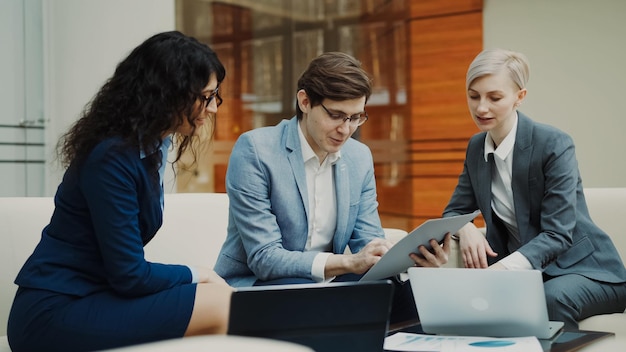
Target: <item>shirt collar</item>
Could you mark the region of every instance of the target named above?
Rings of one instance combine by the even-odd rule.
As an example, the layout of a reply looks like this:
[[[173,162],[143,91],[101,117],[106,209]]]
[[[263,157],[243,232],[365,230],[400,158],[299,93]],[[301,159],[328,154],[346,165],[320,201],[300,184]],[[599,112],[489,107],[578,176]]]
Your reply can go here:
[[[167,155],[169,149],[172,143],[172,135],[170,134],[164,138],[160,147],[158,150],[161,150],[162,154],[163,155]],[[154,154],[157,150],[157,148],[154,148],[151,152],[147,153],[141,147],[140,152],[140,158],[143,159],[150,155]]]
[[[517,127],[518,123],[518,117],[516,111],[515,120],[513,126],[511,130],[504,139],[500,145],[496,148],[494,148],[494,143],[489,133],[487,133],[485,138],[484,153],[484,157],[485,161],[488,161],[488,156],[491,152],[498,156],[501,160],[505,160],[509,156],[512,151],[515,144]]]
[[[319,159],[309,144],[304,135],[301,128],[299,120],[297,124],[298,126],[298,133],[300,141],[303,160],[305,164],[314,157],[319,163]],[[334,164],[340,159],[341,155],[341,151],[334,153],[328,153],[327,159],[329,164]]]

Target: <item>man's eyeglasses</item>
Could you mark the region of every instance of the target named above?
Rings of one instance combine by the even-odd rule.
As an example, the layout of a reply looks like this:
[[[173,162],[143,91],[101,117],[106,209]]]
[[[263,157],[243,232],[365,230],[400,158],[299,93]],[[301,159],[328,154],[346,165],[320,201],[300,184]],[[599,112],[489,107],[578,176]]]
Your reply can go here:
[[[208,96],[206,95],[200,95],[200,99],[202,100],[203,108],[207,109],[210,103],[215,99],[217,100],[217,106],[220,106],[222,102],[222,99],[219,94],[219,87],[216,88],[216,89],[211,92]]]
[[[352,115],[348,115],[343,113],[332,112],[327,109],[323,104],[320,104],[327,114],[332,121],[338,125],[340,125],[348,121],[351,127],[355,127],[359,126],[366,122],[368,118],[367,112],[363,112]]]

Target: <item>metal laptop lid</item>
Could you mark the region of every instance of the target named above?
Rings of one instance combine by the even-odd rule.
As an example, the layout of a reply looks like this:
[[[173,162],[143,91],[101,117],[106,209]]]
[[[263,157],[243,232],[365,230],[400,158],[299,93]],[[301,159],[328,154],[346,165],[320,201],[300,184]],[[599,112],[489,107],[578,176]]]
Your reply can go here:
[[[563,326],[561,322],[556,328],[550,326],[547,310],[541,272],[537,270],[523,270],[517,271],[507,270],[471,269],[455,268],[410,268],[408,272],[422,328],[425,333],[452,335],[504,337],[535,336],[541,339],[549,339]]]

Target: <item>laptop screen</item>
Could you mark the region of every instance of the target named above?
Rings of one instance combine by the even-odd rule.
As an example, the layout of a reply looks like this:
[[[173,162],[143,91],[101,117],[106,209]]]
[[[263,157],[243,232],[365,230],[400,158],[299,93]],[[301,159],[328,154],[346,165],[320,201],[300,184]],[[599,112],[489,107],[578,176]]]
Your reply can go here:
[[[264,286],[241,288],[236,289],[232,295],[228,334],[235,335],[271,338],[292,342],[308,346],[319,352],[350,351],[381,352],[387,328],[393,290],[391,280],[380,281]]]

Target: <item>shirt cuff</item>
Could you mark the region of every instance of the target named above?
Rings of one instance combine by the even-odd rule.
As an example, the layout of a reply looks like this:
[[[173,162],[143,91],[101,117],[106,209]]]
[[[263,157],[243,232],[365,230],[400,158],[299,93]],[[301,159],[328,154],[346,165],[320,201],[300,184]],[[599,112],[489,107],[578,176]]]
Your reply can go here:
[[[328,258],[333,253],[321,252],[316,255],[312,264],[311,273],[312,277],[315,282],[328,282],[334,279],[334,277],[326,279],[324,274],[326,262]]]
[[[188,266],[189,269],[191,273],[192,279],[191,283],[198,283],[198,273],[196,269],[194,267]]]
[[[507,270],[529,270],[533,269],[532,265],[525,256],[520,253],[517,251],[499,261]]]

